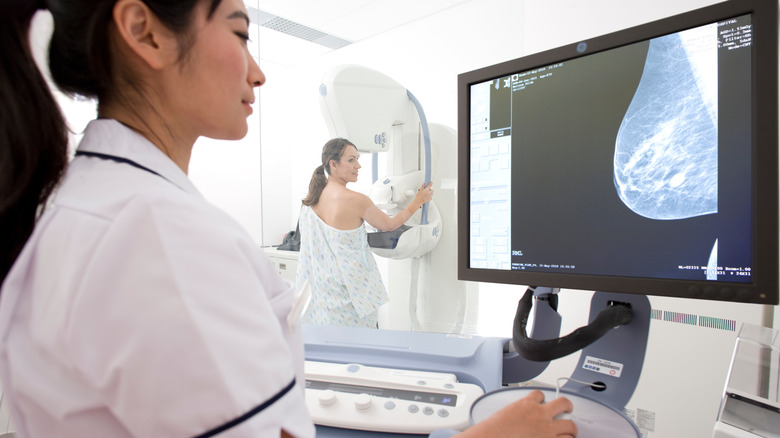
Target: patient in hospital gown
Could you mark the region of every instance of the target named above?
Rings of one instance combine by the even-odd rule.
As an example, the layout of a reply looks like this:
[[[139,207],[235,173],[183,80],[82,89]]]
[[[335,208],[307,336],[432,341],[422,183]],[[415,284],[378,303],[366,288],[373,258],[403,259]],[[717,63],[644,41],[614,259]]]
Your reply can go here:
[[[366,229],[362,226],[348,230],[341,230],[331,227],[319,218],[311,207],[303,206],[300,213],[299,224],[301,232],[301,247],[296,281],[300,289],[304,280],[308,280],[314,292],[309,308],[303,319],[304,323],[320,325],[333,325],[376,328],[377,324],[377,309],[389,300],[376,263],[367,241]]]
[[[382,231],[394,231],[411,217],[413,213],[432,198],[433,191],[430,185],[422,187],[407,207],[391,217],[378,209],[366,195],[351,190],[346,187],[348,182],[357,182],[359,166],[357,148],[346,139],[337,138],[327,142],[322,151],[322,164],[316,168],[311,180],[307,197],[303,200],[299,220],[301,243],[296,281],[299,290],[308,281],[312,289],[312,299],[302,322],[310,324],[377,328],[378,308],[389,300],[372,252],[368,244],[365,222]]]

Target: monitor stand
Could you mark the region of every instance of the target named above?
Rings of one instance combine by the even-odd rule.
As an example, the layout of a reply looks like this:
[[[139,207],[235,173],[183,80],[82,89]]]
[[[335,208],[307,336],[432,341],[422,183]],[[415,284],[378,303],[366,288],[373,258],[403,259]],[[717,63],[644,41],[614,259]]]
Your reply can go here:
[[[518,306],[512,343],[521,357],[504,357],[504,382],[509,383],[529,380],[541,373],[552,360],[571,354],[582,349],[577,367],[561,388],[602,402],[618,410],[623,410],[635,391],[643,366],[648,336],[651,311],[649,299],[643,295],[600,292],[595,292],[591,301],[589,325],[578,329],[563,337],[556,338],[561,322],[556,306],[539,305],[541,302],[556,303],[558,289],[542,288],[530,288]],[[537,302],[534,308],[534,325],[530,337],[525,331],[531,304],[531,293]],[[520,376],[524,378],[515,380],[505,380]]]
[[[635,391],[643,366],[648,338],[651,310],[648,296],[640,295],[600,292],[596,292],[591,300],[590,321],[600,312],[614,302],[626,303],[631,306],[632,318],[630,323],[615,328],[583,349],[580,358],[571,378],[562,388],[602,401],[619,410],[623,410]],[[574,381],[605,384],[607,388],[595,385],[589,386],[580,384]]]

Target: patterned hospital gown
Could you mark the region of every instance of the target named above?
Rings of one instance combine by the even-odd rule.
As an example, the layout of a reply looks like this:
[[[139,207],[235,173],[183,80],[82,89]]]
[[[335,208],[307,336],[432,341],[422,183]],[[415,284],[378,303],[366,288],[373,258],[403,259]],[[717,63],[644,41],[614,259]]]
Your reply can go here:
[[[309,206],[303,206],[299,218],[299,225],[301,236],[301,244],[296,279],[297,287],[301,288],[305,280],[309,280],[313,292],[311,301],[302,322],[306,324],[377,328],[377,309],[389,300],[372,252],[368,244],[366,231],[363,225],[351,230],[341,230],[331,227],[321,220]]]

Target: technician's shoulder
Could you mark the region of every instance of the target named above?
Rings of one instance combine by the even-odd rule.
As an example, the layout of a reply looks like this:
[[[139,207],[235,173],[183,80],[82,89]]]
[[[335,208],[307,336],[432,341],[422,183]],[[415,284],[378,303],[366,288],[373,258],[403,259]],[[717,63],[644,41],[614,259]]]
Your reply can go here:
[[[111,226],[112,232],[118,239],[143,240],[156,247],[160,248],[172,270],[178,266],[191,269],[195,266],[201,266],[200,273],[187,274],[193,279],[210,272],[219,273],[220,267],[231,263],[249,268],[244,274],[262,278],[261,287],[270,295],[274,295],[273,290],[282,287],[270,261],[265,256],[259,246],[235,219],[198,195],[167,190],[138,193],[127,202],[121,212],[114,217]],[[130,245],[142,252],[146,251],[145,246]]]
[[[170,190],[157,190],[137,193],[129,199],[123,214],[133,215],[138,214],[155,224],[162,226],[172,226],[181,230],[194,230],[200,228],[211,228],[212,232],[245,234],[239,224],[230,216],[198,195]]]

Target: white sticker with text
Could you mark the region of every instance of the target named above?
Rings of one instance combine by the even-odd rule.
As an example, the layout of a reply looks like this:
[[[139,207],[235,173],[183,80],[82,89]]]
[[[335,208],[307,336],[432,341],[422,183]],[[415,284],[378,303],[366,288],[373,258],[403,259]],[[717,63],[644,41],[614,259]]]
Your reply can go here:
[[[596,358],[591,356],[586,356],[585,360],[583,364],[583,368],[592,371],[612,376],[618,378],[620,377],[623,369],[623,364],[603,359]]]

